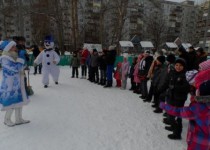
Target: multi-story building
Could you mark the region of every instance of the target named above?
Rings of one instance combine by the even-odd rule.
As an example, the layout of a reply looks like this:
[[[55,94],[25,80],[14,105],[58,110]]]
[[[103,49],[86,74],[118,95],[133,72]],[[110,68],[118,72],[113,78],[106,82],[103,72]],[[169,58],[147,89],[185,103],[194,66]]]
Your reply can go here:
[[[209,17],[210,11],[210,2],[209,0],[203,3],[199,6],[199,12],[198,17],[199,15],[199,20],[197,22],[197,31],[196,29],[197,33],[196,36],[199,40],[199,46],[203,47],[208,50],[209,53],[210,51],[210,15]]]
[[[7,0],[2,0],[0,3],[0,30],[2,37],[2,39],[12,38],[14,36],[21,35],[25,37],[26,39],[26,46],[30,46],[31,44],[32,39],[31,32],[31,23],[30,16],[27,15],[24,11],[22,3],[25,7],[26,6],[30,4],[28,2],[24,2],[24,4],[22,0],[9,1]]]
[[[179,36],[183,42],[192,42],[196,41],[191,37],[196,37],[195,33],[196,25],[196,17],[198,13],[197,9],[192,1],[187,0],[181,3],[173,2],[162,0],[129,0],[126,14],[124,17],[124,21],[120,40],[131,40],[135,35],[139,36],[141,40],[151,40],[151,35],[146,31],[147,26],[146,22],[148,16],[155,12],[159,13],[163,15],[168,29],[166,41],[173,41]],[[45,19],[39,19],[45,15],[37,13],[37,18],[20,10],[22,6],[29,5],[25,0],[15,0],[12,6],[7,0],[2,0],[0,3],[0,30],[3,36],[3,38],[18,35],[24,35],[26,38],[26,45],[29,46],[39,39],[44,38],[40,36],[35,37],[40,31],[35,31],[35,23],[40,26],[40,30],[43,30],[42,33],[52,33],[57,40],[59,36],[62,36],[63,43],[66,47],[73,45],[72,40],[72,29],[71,0],[59,0],[60,4],[58,12],[61,10],[60,17],[49,15],[44,16],[49,19],[48,24],[40,23]],[[79,0],[78,7],[78,29],[80,40],[79,38],[80,43],[101,43],[107,47],[111,44],[116,44],[118,41],[115,32],[120,25],[117,25],[119,17],[117,9],[110,9],[114,2],[110,0],[110,1],[96,0]],[[35,4],[33,9],[45,7],[41,5]],[[204,30],[198,31],[199,35],[204,35]],[[11,11],[10,7],[15,7],[19,9]],[[200,19],[200,25],[204,25],[203,24]],[[105,6],[107,10],[104,10],[104,4]],[[37,0],[33,0],[34,4]],[[24,3],[19,4],[24,1]]]
[[[167,40],[169,41],[173,41],[178,37],[184,42],[189,42],[193,44],[196,44],[196,31],[195,33],[196,29],[197,15],[197,10],[193,0],[187,0],[182,2],[181,3],[168,1],[162,1],[162,5],[163,13],[166,19],[166,23],[168,27]]]

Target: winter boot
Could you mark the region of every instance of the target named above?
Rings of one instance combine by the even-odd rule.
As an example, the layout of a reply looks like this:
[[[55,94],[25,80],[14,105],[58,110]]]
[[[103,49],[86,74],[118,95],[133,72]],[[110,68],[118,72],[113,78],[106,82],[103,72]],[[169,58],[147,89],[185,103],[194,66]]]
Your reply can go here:
[[[16,124],[11,121],[11,117],[13,112],[13,109],[8,109],[10,110],[7,110],[5,115],[4,124],[10,127],[16,126],[14,125]]]
[[[180,140],[181,139],[182,127],[182,119],[181,118],[177,118],[177,121],[176,119],[174,126],[173,124],[174,127],[173,134],[168,135],[168,138],[174,140]]]
[[[104,88],[112,87],[111,81],[107,81],[107,85],[104,86]]]
[[[166,126],[165,129],[169,131],[174,131],[174,129],[173,125],[169,125],[171,126]]]
[[[162,113],[164,111],[160,108],[158,107],[152,112],[157,113]]]
[[[174,134],[169,134],[168,137],[169,139],[176,140],[181,140],[181,135],[179,135],[172,133]]]
[[[18,108],[15,108],[15,118],[16,120],[15,125],[18,125],[30,123],[30,121],[28,120],[24,120],[22,117],[22,107]]]

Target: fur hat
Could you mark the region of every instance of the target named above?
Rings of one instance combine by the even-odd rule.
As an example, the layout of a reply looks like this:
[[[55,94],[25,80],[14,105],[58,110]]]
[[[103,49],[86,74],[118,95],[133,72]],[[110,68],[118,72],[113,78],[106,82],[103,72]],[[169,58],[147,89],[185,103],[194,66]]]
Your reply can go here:
[[[202,71],[210,69],[210,60],[206,60],[208,61],[205,61],[199,64],[200,71],[201,69]]]
[[[14,46],[16,46],[16,42],[12,41],[3,41],[1,45],[0,44],[0,49],[3,49],[3,51],[8,51]]]
[[[158,56],[157,59],[161,64],[164,64],[165,62],[165,56]]]

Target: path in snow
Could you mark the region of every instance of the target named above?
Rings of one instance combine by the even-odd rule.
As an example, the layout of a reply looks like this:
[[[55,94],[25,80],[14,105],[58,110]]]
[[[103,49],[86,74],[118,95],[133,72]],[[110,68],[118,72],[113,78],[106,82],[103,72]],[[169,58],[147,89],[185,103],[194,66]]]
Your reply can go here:
[[[31,84],[36,95],[31,96],[31,103],[25,107],[23,112],[24,118],[32,120],[30,124],[12,127],[8,127],[3,124],[4,112],[0,112],[0,150],[182,150],[186,149],[185,139],[186,135],[187,121],[183,121],[184,129],[181,141],[168,140],[167,136],[170,132],[164,130],[164,125],[162,122],[162,114],[154,114],[152,109],[149,103],[144,103],[139,97],[139,95],[134,94],[128,90],[121,90],[115,87],[106,89],[99,85],[93,84],[84,79],[70,78],[71,74],[69,67],[61,67],[61,72],[59,85],[56,85],[50,80],[49,88],[45,89],[41,82],[41,75],[31,75]]]

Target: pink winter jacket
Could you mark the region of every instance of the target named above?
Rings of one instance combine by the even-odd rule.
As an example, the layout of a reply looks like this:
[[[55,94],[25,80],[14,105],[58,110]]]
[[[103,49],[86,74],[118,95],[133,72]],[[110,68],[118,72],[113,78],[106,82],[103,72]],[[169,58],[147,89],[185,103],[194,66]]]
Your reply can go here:
[[[122,80],[126,80],[128,76],[128,73],[130,65],[128,61],[125,62],[125,60],[122,64],[121,71],[122,69]]]
[[[207,70],[203,71],[202,71],[197,74],[195,78],[195,85],[196,89],[199,89],[200,85],[204,82],[208,80],[210,80],[210,69]]]

